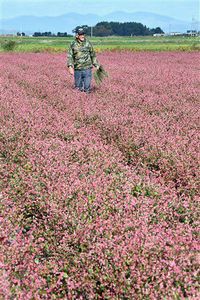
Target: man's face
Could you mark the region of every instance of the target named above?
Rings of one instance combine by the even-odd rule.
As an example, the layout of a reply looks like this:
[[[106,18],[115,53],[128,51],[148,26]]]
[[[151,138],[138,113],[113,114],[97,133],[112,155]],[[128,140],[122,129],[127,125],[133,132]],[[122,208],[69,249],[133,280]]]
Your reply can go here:
[[[84,34],[80,34],[80,36],[78,33],[77,38],[78,40],[82,42],[85,40],[85,35]]]

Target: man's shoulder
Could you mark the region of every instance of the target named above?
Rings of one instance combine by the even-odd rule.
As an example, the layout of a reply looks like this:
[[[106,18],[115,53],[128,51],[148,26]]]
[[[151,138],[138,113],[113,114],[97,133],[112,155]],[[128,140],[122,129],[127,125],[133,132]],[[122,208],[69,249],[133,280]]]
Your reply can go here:
[[[86,44],[90,46],[92,45],[91,41],[87,39],[86,40]]]
[[[70,43],[70,47],[73,48],[79,46],[80,46],[79,42],[75,39],[76,40],[74,40]],[[92,43],[87,39],[85,39],[85,41],[82,45],[84,47],[91,47],[92,45]]]
[[[71,47],[75,47],[73,46],[77,45],[77,41],[75,40],[73,40],[70,44]]]
[[[70,44],[70,47],[73,48],[77,46],[78,44],[77,40],[73,40]]]

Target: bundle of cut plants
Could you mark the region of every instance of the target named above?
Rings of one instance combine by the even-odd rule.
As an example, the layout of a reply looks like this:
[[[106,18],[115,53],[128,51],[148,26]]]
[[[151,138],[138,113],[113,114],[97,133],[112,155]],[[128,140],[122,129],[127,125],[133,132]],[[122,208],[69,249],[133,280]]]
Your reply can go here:
[[[102,65],[94,72],[94,78],[97,85],[100,85],[106,76],[107,78],[108,76],[108,74],[105,70]]]

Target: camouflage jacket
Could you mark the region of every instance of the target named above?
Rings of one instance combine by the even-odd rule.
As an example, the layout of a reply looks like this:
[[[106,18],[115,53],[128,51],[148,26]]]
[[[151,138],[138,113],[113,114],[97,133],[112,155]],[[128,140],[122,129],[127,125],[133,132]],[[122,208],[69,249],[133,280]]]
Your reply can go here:
[[[76,39],[70,45],[68,52],[68,57],[67,66],[73,66],[75,70],[82,70],[90,68],[92,68],[92,66],[99,66],[99,64],[96,58],[96,56],[95,52],[91,43],[86,39],[82,42],[81,42]]]

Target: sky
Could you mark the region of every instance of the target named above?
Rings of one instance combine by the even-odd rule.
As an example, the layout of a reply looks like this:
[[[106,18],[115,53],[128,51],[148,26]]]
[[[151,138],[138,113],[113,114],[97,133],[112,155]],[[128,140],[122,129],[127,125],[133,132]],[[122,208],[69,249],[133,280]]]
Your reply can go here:
[[[102,16],[108,13],[117,11],[132,12],[138,12],[138,11],[155,13],[172,17],[180,20],[191,21],[193,18],[199,21],[200,11],[200,0],[64,0],[26,0],[0,0],[0,19],[10,18],[22,15],[49,16],[57,16],[71,12],[81,13],[82,14],[93,13]]]

